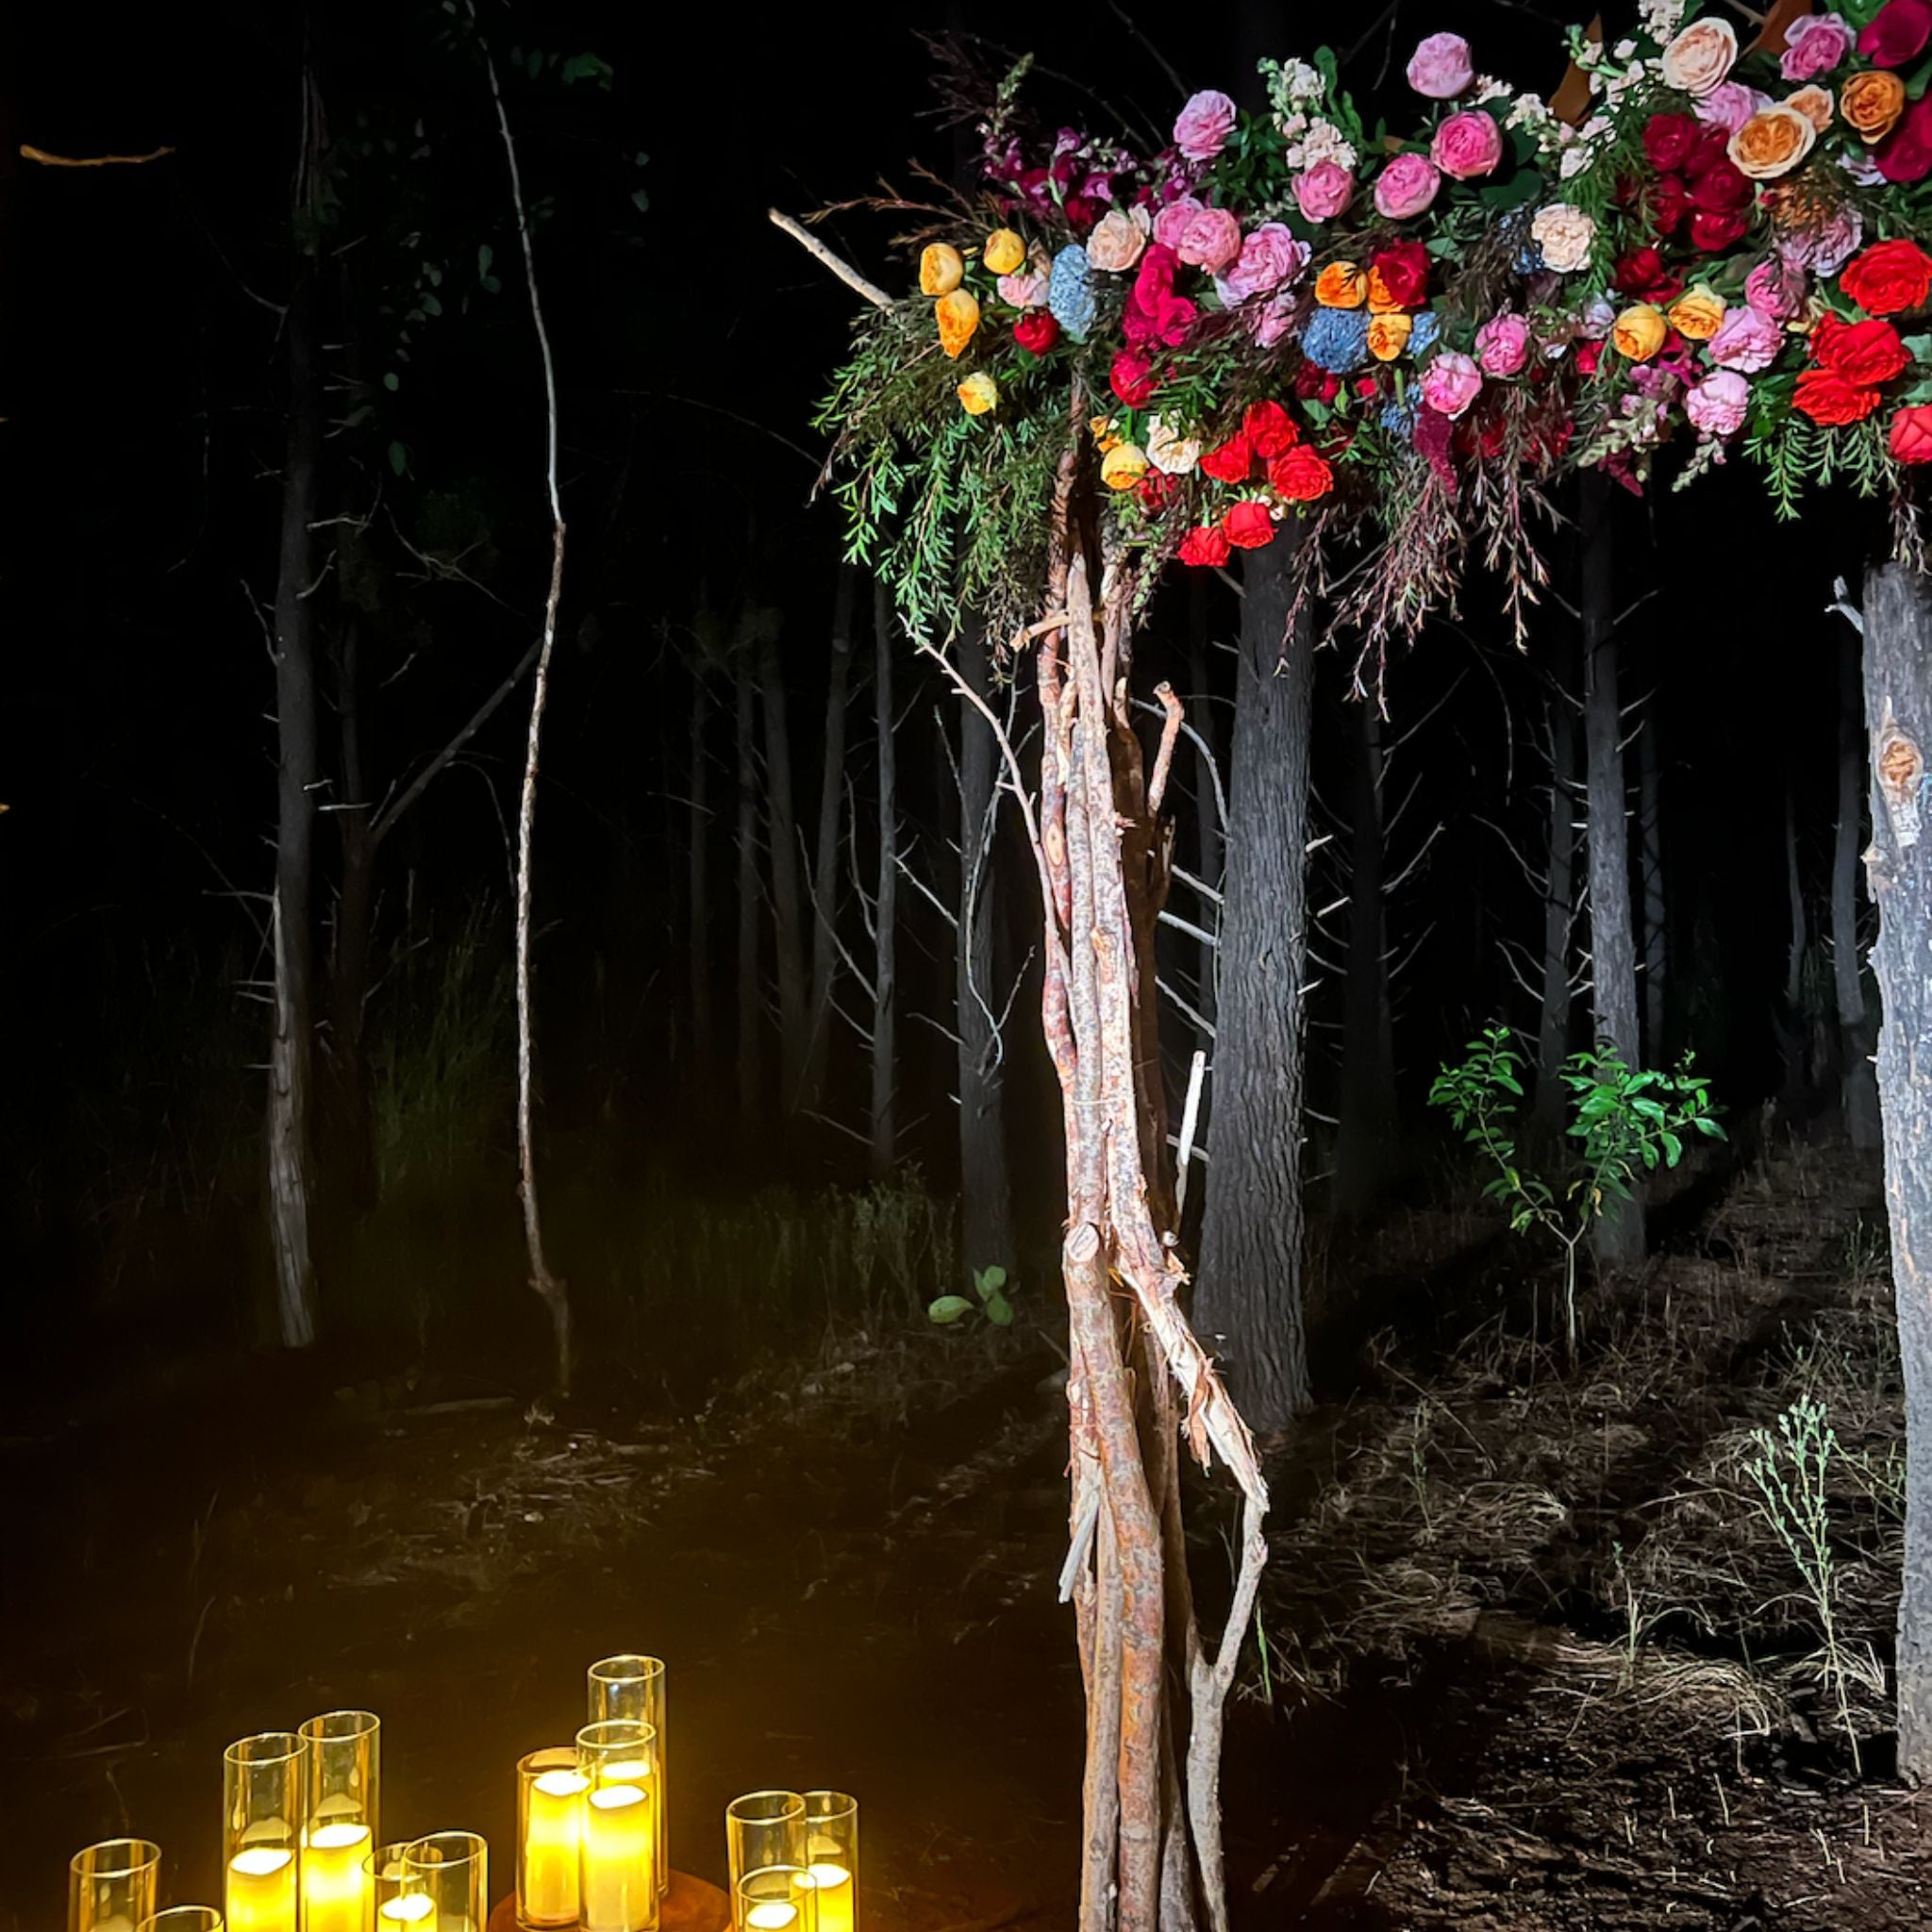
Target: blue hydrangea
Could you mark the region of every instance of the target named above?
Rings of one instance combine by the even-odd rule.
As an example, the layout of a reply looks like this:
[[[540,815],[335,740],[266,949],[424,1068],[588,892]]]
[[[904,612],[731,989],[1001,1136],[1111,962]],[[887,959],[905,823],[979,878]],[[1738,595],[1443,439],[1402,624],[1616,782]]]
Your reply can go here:
[[[1406,439],[1412,433],[1417,412],[1417,407],[1412,397],[1391,398],[1385,405],[1379,418],[1382,428],[1392,434]]]
[[[1319,308],[1305,329],[1302,345],[1306,357],[1331,374],[1343,375],[1362,369],[1371,359],[1368,344],[1369,317],[1362,309]]]
[[[1541,249],[1531,235],[1532,209],[1524,208],[1506,216],[1500,227],[1500,235],[1506,242],[1514,244],[1516,251],[1513,263],[1514,273],[1524,276],[1531,276],[1542,272],[1544,265]]]
[[[1441,331],[1441,318],[1431,309],[1415,314],[1407,350],[1412,358],[1419,358],[1438,343]]]
[[[1096,318],[1096,303],[1092,273],[1086,249],[1076,242],[1060,249],[1052,262],[1047,304],[1052,314],[1072,340],[1083,342],[1091,332]]]

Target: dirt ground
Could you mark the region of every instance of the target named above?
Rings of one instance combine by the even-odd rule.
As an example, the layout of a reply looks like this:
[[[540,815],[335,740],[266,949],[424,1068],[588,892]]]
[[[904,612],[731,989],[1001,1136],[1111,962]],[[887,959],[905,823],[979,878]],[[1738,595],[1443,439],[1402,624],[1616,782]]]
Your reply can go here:
[[[337,1705],[369,1705],[385,1717],[385,1822],[391,1834],[465,1824],[491,1837],[506,1889],[515,1757],[570,1734],[587,1661],[612,1649],[655,1649],[672,1660],[671,1814],[675,1862],[721,1877],[724,1801],[758,1785],[837,1784],[861,1795],[867,1913],[874,1932],[991,1932],[1073,1924],[1081,1722],[1071,1627],[1053,1592],[1064,1549],[1063,1412],[1043,1338],[960,1349],[937,1335],[878,1348],[858,1338],[741,1385],[676,1423],[618,1411],[549,1414],[472,1383],[410,1376],[338,1391],[320,1368],[272,1363],[125,1380],[74,1414],[11,1412],[1,1445],[6,1647],[0,1650],[0,1932],[58,1925],[68,1850],[126,1829],[162,1841],[176,1901],[213,1896],[222,1744]],[[1578,1363],[1532,1340],[1517,1254],[1474,1217],[1417,1216],[1382,1234],[1357,1289],[1372,1332],[1325,1366],[1340,1398],[1272,1448],[1274,1559],[1231,1732],[1225,1792],[1238,1927],[1880,1931],[1925,1923],[1932,1857],[1922,1809],[1890,1777],[1883,1675],[1897,1558],[1888,1484],[1899,1427],[1874,1178],[1847,1158],[1796,1146],[1659,1214],[1665,1247],[1641,1279],[1593,1302]],[[1813,1609],[1755,1497],[1752,1440],[1804,1396],[1824,1402],[1837,1434],[1829,1500],[1841,1673],[1824,1668]],[[1225,1560],[1212,1507],[1199,1509],[1197,1566],[1208,1593]]]

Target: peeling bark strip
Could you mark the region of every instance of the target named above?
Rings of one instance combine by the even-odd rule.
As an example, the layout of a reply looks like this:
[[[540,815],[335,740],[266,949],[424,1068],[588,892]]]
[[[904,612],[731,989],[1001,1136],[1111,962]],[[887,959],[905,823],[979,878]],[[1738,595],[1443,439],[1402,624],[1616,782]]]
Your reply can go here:
[[[1871,892],[1879,908],[1879,937],[1873,955],[1883,1005],[1877,1064],[1893,1275],[1905,1386],[1907,1427],[1906,1543],[1897,1641],[1898,1764],[1901,1774],[1918,1783],[1932,1781],[1932,851],[1921,838],[1925,744],[1932,741],[1932,583],[1894,563],[1868,575],[1864,603],[1864,676],[1867,718],[1872,719],[1873,836],[1866,857]]]

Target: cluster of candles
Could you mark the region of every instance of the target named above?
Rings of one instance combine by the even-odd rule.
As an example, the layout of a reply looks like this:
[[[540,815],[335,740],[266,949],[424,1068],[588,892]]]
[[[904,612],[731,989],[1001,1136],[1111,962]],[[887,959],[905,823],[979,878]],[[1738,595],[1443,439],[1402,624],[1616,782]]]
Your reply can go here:
[[[380,1722],[368,1711],[336,1711],[310,1719],[295,1732],[262,1733],[233,1743],[225,1755],[223,1837],[225,1905],[157,1908],[160,1849],[147,1840],[121,1839],[88,1847],[70,1861],[69,1932],[486,1932],[489,1918],[488,1845],[476,1833],[445,1830],[386,1845],[379,1835]],[[525,1932],[658,1932],[661,1903],[671,1889],[665,1814],[666,1669],[659,1658],[629,1655],[603,1659],[589,1672],[589,1719],[573,1744],[530,1753],[518,1764],[516,1918]],[[734,1800],[725,1812],[734,1932],[857,1932],[858,1806],[844,1792],[762,1790]]]

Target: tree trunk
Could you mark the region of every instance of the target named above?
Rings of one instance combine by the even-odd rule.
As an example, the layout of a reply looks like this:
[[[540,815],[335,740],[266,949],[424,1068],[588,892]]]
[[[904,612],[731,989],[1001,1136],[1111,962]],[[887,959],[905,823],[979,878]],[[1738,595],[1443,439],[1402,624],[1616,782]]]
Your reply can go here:
[[[1351,835],[1349,934],[1344,993],[1342,1082],[1335,1165],[1334,1201],[1338,1213],[1356,1219],[1374,1208],[1391,1182],[1397,1156],[1397,1103],[1386,941],[1383,765],[1379,719],[1374,703],[1366,699],[1354,706],[1359,726],[1354,773]]]
[[[1872,843],[1867,857],[1868,885],[1880,912],[1874,960],[1884,1016],[1878,1036],[1876,1081],[1881,1106],[1892,1268],[1904,1377],[1907,1440],[1906,1537],[1897,1642],[1898,1769],[1910,1782],[1932,1782],[1932,840],[1928,840],[1925,744],[1932,743],[1932,585],[1895,562],[1869,574],[1864,599],[1864,688],[1872,780]]]
[[[1219,736],[1210,697],[1211,686],[1208,649],[1208,587],[1202,573],[1190,573],[1190,679],[1191,687],[1191,721],[1193,727],[1195,857],[1200,877],[1209,889],[1221,890],[1224,862],[1224,829],[1221,821],[1219,774],[1215,762]],[[1210,1028],[1216,1013],[1217,953],[1214,944],[1201,943],[1196,982],[1196,1008]],[[1211,901],[1198,907],[1201,924],[1212,933],[1219,925]],[[1212,1034],[1202,1030],[1199,1045],[1212,1056]]]
[[[1303,1233],[1303,991],[1313,637],[1305,616],[1290,636],[1291,525],[1266,548],[1245,553],[1220,974],[1211,1133],[1195,1312],[1196,1326],[1222,1353],[1241,1411],[1257,1429],[1278,1429],[1307,1406],[1309,1396],[1301,1293]]]
[[[758,1145],[764,1125],[761,1110],[763,1033],[760,992],[759,941],[758,793],[755,754],[755,688],[752,666],[741,658],[735,668],[736,703],[737,880],[736,980],[739,1128],[741,1142],[747,1152]]]
[[[1668,974],[1667,912],[1661,853],[1661,782],[1655,700],[1647,708],[1639,736],[1639,813],[1642,897],[1644,1045],[1650,1066],[1665,1064],[1665,1013]]]
[[[1549,708],[1550,794],[1548,799],[1544,913],[1536,1079],[1533,1118],[1537,1139],[1545,1148],[1558,1146],[1565,1127],[1567,1092],[1560,1074],[1569,1051],[1573,999],[1571,951],[1574,909],[1575,724],[1571,703],[1572,658],[1566,645],[1560,645],[1551,669],[1554,690]]]
[[[708,877],[709,827],[708,736],[712,699],[705,664],[694,658],[691,665],[691,687],[689,728],[687,955],[691,1023],[691,1090],[702,1113],[709,1111],[710,1080],[714,1065]]]
[[[1004,1046],[993,1004],[998,996],[993,981],[997,866],[995,767],[996,748],[992,728],[974,706],[959,707],[960,874],[956,932],[956,1017],[961,1213],[961,1261],[969,1278],[977,1271],[997,1264],[1011,1276],[1018,1273],[1004,1108]],[[983,700],[991,693],[983,639],[974,625],[962,640],[958,654],[963,679]]]
[[[352,613],[345,615],[337,650],[337,710],[342,782],[341,809],[335,814],[340,834],[341,873],[337,907],[332,976],[331,1060],[334,1076],[333,1180],[342,1199],[360,1212],[375,1207],[378,1191],[366,1047],[366,1015],[372,968],[376,841],[363,754],[362,734],[359,619]]]
[[[1787,969],[1777,1029],[1783,1066],[1783,1101],[1788,1111],[1795,1111],[1802,1102],[1810,1075],[1812,1023],[1806,1009],[1804,977],[1809,938],[1799,847],[1795,776],[1787,773],[1783,832],[1788,918]]]
[[[874,992],[871,1043],[870,1131],[870,1172],[874,1181],[885,1180],[894,1169],[896,1145],[895,1085],[897,839],[898,829],[892,669],[892,608],[884,580],[875,580],[874,588],[874,708],[877,766],[877,865],[874,914]]]
[[[278,752],[275,886],[273,914],[274,1017],[269,1075],[267,1174],[279,1339],[285,1347],[307,1347],[315,1336],[315,1287],[312,1257],[312,879],[318,729],[311,589],[321,439],[316,267],[304,256],[286,321],[290,388],[290,433],[283,491],[275,625],[275,691]],[[318,111],[312,75],[304,74],[310,112]],[[319,161],[312,148],[304,157],[305,176]]]
[[[768,634],[759,646],[758,674],[764,731],[769,846],[780,1035],[781,1106],[788,1112],[797,1109],[802,1098],[809,1020],[805,975],[802,896],[787,706],[775,639]]]
[[[1866,714],[1857,641],[1848,637],[1840,650],[1839,784],[1830,910],[1842,1108],[1851,1144],[1862,1151],[1874,1151],[1882,1144],[1878,1097],[1873,1059],[1874,1032],[1864,991],[1857,874],[1869,768],[1865,733]]]
[[[838,908],[839,849],[844,800],[844,752],[857,567],[847,564],[841,568],[832,630],[811,897],[813,903],[809,1031],[803,1082],[802,1108],[815,1113],[824,1109],[833,1020],[833,1001],[839,960],[835,941]]]
[[[1618,679],[1612,535],[1608,480],[1594,470],[1581,478],[1583,561],[1582,602],[1586,689],[1585,720],[1587,820],[1593,1017],[1597,1042],[1614,1049],[1633,1070],[1641,1064],[1629,874],[1628,833]],[[1645,1253],[1644,1213],[1641,1200],[1609,1201],[1596,1225],[1593,1243],[1598,1265],[1607,1271],[1634,1266]]]

